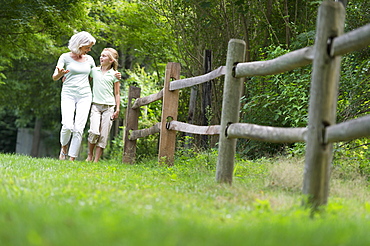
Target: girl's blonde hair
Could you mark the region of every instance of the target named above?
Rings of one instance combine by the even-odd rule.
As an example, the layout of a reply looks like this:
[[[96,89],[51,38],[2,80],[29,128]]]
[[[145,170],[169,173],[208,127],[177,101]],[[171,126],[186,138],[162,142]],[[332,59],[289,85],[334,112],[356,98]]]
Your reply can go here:
[[[104,48],[103,51],[107,51],[109,55],[109,58],[114,61],[113,62],[111,67],[116,71],[117,71],[118,67],[118,57],[119,57],[118,53],[115,49],[111,48]]]
[[[93,46],[96,42],[96,39],[89,33],[85,31],[83,31],[75,34],[70,38],[68,47],[72,53],[81,54],[80,48],[83,46],[87,46],[93,44]]]

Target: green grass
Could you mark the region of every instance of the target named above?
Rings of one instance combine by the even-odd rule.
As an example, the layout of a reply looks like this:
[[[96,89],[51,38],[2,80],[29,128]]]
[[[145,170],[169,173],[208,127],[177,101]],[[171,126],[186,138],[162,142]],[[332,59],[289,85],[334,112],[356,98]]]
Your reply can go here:
[[[325,211],[310,219],[309,212],[301,207],[301,188],[303,176],[304,159],[292,158],[263,159],[256,161],[237,161],[235,168],[235,177],[232,186],[215,183],[215,154],[198,155],[192,158],[180,157],[173,167],[158,166],[155,161],[148,161],[133,165],[127,165],[111,161],[96,163],[61,161],[53,159],[39,159],[22,156],[0,154],[0,245],[139,245],[283,245],[287,246],[292,245],[370,245],[370,235],[368,231],[370,227],[370,192],[368,180],[356,173],[343,175],[343,170],[335,168],[331,181],[331,194]]]

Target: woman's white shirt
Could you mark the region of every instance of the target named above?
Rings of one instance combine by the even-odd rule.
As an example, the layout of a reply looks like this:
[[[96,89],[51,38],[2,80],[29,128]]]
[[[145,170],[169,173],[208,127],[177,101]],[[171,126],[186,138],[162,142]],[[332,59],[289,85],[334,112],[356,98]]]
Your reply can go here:
[[[87,96],[91,95],[91,89],[89,81],[89,75],[93,67],[95,67],[95,63],[93,59],[90,55],[85,55],[87,61],[80,62],[76,61],[71,57],[71,53],[65,53],[60,56],[58,60],[57,67],[62,68],[70,71],[65,74],[65,79],[63,83],[62,94],[67,95],[81,97]]]

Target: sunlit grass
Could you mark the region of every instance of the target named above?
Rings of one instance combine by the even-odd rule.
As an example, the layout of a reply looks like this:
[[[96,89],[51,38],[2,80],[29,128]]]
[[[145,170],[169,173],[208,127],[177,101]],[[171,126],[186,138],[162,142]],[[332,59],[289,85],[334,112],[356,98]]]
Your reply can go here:
[[[159,166],[152,159],[132,166],[110,161],[96,163],[60,161],[53,159],[39,159],[14,155],[0,155],[0,245],[369,245],[370,239],[367,230],[370,224],[370,193],[368,183],[361,175],[354,173],[351,180],[341,178],[340,169],[334,171],[331,183],[331,194],[326,211],[312,219],[308,211],[301,208],[301,188],[304,162],[302,158],[285,158],[263,159],[255,161],[237,160],[235,167],[234,180],[232,185],[217,184],[215,180],[214,153],[178,159],[173,167]]]

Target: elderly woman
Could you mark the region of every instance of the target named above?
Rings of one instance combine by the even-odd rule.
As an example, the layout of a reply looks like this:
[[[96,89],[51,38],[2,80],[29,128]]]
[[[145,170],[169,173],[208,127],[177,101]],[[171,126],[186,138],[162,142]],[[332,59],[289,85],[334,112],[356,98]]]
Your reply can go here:
[[[61,149],[59,157],[60,160],[65,160],[69,155],[69,160],[73,161],[78,156],[84,130],[87,120],[92,100],[92,94],[89,82],[89,75],[92,68],[95,67],[95,63],[93,59],[88,53],[96,42],[95,38],[87,32],[83,31],[76,34],[70,38],[68,47],[70,52],[62,54],[59,58],[57,64],[54,74],[51,76],[55,82],[63,77],[63,85],[61,95],[61,103],[62,125],[60,136]],[[71,139],[70,145],[68,150],[68,144]]]

